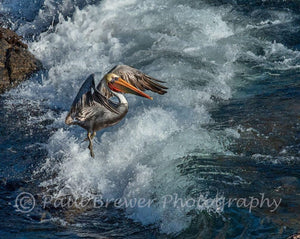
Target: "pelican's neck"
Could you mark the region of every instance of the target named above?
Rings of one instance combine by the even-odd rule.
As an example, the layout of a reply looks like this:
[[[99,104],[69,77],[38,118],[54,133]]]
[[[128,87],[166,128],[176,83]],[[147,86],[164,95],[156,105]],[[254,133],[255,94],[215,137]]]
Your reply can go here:
[[[106,77],[105,75],[101,81],[101,82],[100,86],[101,85],[100,89],[104,88],[118,98],[120,104],[123,104],[128,105],[128,102],[123,94],[113,91],[109,88],[106,82],[105,77]]]
[[[120,104],[123,104],[128,105],[128,102],[123,94],[113,91],[110,92],[119,99]]]

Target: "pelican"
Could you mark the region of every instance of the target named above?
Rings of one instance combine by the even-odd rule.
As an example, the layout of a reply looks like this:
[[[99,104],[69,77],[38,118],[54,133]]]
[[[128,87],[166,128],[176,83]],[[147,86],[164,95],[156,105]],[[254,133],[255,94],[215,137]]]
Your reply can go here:
[[[153,98],[142,91],[149,90],[162,95],[166,93],[168,88],[161,84],[165,82],[156,79],[143,73],[136,69],[126,65],[117,65],[108,72],[102,79],[99,84],[95,88],[95,74],[92,74],[85,80],[73,102],[70,110],[64,122],[68,125],[78,125],[87,131],[87,137],[85,140],[89,141],[89,148],[91,157],[94,157],[93,146],[92,141],[96,134],[96,132],[104,128],[112,126],[118,123],[124,118],[128,111],[128,103],[123,93],[129,93],[144,97],[152,100]],[[112,97],[116,97],[119,101],[116,103],[109,99]]]

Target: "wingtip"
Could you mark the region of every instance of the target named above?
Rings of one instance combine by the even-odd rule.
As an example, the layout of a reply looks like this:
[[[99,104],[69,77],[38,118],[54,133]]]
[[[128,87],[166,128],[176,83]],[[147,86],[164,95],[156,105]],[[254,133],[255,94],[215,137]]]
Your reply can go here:
[[[70,125],[72,124],[73,120],[71,116],[70,115],[67,115],[66,119],[65,117],[65,124]]]

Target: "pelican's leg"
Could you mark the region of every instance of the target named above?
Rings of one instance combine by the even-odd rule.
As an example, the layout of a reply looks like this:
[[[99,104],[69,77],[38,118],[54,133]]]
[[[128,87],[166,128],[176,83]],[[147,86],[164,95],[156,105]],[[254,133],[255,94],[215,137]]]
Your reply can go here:
[[[94,131],[91,136],[92,141],[95,136],[96,136],[96,132]]]
[[[90,136],[91,140],[93,140],[93,139],[96,135],[96,134],[95,130]],[[83,140],[85,141],[89,141],[89,137],[88,137]]]
[[[88,132],[87,137],[89,141],[89,144],[88,148],[90,149],[90,153],[91,157],[95,158],[94,157],[93,146],[92,140],[92,136],[90,132]]]

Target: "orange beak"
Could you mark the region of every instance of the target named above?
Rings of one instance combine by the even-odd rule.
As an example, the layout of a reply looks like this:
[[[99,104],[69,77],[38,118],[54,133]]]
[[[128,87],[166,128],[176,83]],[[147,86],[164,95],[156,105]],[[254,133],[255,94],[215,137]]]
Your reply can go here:
[[[112,83],[109,82],[108,85],[110,89],[117,92],[128,93],[134,94],[137,95],[153,100],[154,99],[142,91],[138,89],[132,85],[121,78],[118,78],[118,80],[116,80]]]

